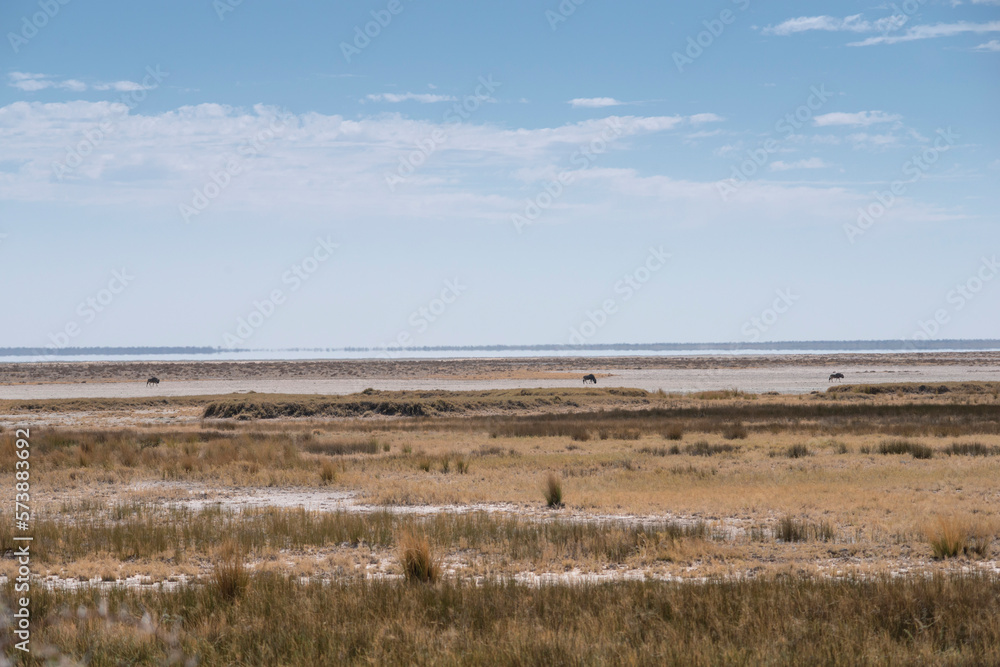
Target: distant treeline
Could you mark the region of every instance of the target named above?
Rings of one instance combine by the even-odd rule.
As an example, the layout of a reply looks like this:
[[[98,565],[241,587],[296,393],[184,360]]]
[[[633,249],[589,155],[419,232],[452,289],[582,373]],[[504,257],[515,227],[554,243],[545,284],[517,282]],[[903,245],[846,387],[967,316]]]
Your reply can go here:
[[[0,356],[60,356],[97,355],[117,356],[132,355],[173,354],[212,354],[220,352],[220,348],[207,347],[58,347],[0,347]]]

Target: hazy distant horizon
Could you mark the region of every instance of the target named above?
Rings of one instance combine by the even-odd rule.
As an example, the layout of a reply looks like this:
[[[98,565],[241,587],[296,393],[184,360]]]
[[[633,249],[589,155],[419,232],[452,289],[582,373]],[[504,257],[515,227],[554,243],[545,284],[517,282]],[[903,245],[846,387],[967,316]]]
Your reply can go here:
[[[215,347],[100,347],[55,349],[21,348],[0,348],[0,362],[79,361],[119,360],[124,361],[245,360],[249,361],[327,359],[334,360],[363,359],[426,359],[463,357],[492,358],[560,356],[569,357],[618,356],[709,356],[772,354],[903,353],[926,352],[971,352],[1000,350],[1000,339],[914,341],[897,340],[857,341],[777,341],[753,343],[727,342],[701,343],[598,344],[577,346],[556,344],[514,345],[420,346],[402,348],[362,348],[342,347],[253,349],[231,350]]]

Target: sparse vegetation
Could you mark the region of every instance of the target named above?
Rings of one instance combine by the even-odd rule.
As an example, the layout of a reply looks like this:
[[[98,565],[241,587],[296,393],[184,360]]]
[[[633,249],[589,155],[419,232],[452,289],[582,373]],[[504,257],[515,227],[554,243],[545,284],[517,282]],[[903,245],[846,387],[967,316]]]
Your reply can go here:
[[[327,399],[337,410],[289,419],[197,418],[171,426],[32,428],[32,465],[44,470],[42,500],[34,513],[33,561],[40,574],[112,583],[137,574],[163,582],[190,581],[174,590],[33,590],[40,640],[95,664],[165,664],[175,648],[203,664],[274,663],[280,654],[296,664],[420,662],[430,655],[442,662],[671,662],[818,662],[989,663],[998,630],[987,621],[1000,598],[998,578],[962,574],[994,553],[996,466],[1000,435],[996,396],[987,392],[829,392],[814,395],[702,397],[607,391],[603,388],[485,392],[377,392],[349,397],[275,397],[250,395],[186,404],[187,415],[228,400],[284,406],[300,401],[311,409]],[[234,506],[244,489],[255,504],[270,496],[314,507],[354,492],[358,512]],[[334,413],[360,401],[419,404],[424,414]],[[12,479],[13,428],[0,431],[0,482]],[[8,509],[0,508],[0,550],[12,545]],[[573,507],[563,512],[539,512],[539,483],[547,507],[561,507],[568,487]],[[891,564],[915,577],[884,578]],[[421,504],[456,510],[426,516]],[[796,622],[772,614],[779,601]],[[418,547],[409,559],[403,543],[412,538]],[[652,580],[698,578],[697,585]],[[178,404],[165,397],[157,406],[174,411]],[[141,630],[147,611],[156,632]],[[10,574],[10,558],[0,561],[0,574]],[[582,583],[592,576],[609,579],[601,585]],[[650,582],[622,581],[643,572]]]

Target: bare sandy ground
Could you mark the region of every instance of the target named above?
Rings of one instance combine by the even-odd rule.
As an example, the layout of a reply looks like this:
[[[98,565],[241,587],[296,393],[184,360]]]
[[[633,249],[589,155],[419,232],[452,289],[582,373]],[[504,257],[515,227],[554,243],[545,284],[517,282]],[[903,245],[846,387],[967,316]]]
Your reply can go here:
[[[640,368],[594,364],[585,365],[589,360],[572,360],[580,366],[555,372],[520,373],[510,378],[499,371],[494,378],[478,372],[474,376],[444,375],[432,365],[425,374],[410,373],[400,377],[312,377],[255,375],[243,377],[163,380],[160,385],[147,387],[144,381],[40,381],[36,384],[20,383],[0,384],[0,399],[24,399],[212,395],[244,392],[331,395],[357,393],[369,387],[380,390],[436,390],[471,391],[497,389],[580,387],[584,373],[597,372],[600,386],[638,388],[649,391],[684,392],[730,389],[752,392],[806,393],[826,390],[830,385],[828,377],[833,370],[843,372],[848,383],[980,381],[1000,381],[1000,365],[944,364],[940,365],[883,363],[878,365],[842,364],[835,367],[820,364],[741,368]]]

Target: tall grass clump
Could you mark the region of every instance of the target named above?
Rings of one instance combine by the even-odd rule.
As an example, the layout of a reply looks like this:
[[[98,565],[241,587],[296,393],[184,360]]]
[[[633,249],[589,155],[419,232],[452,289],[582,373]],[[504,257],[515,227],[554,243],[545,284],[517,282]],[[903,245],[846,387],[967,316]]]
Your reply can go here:
[[[985,445],[979,442],[965,443],[954,442],[942,451],[949,455],[980,456],[991,456],[1000,454],[1000,447]]]
[[[798,520],[789,514],[779,520],[774,531],[776,538],[785,542],[803,542],[811,539],[816,541],[829,542],[834,540],[835,534],[833,525],[826,521],[815,523],[811,523],[805,520]]]
[[[563,507],[563,493],[561,481],[555,474],[549,472],[543,490],[543,494],[548,507],[553,508]]]
[[[211,574],[210,585],[212,591],[221,598],[231,602],[241,595],[249,583],[249,577],[241,550],[235,542],[227,539],[218,550]]]
[[[330,461],[324,461],[321,466],[320,473],[321,482],[325,484],[330,484],[336,479],[336,466]]]
[[[742,423],[736,422],[737,423],[730,424],[724,427],[722,431],[722,437],[727,440],[744,439],[746,438],[748,434],[747,430]]]
[[[788,458],[803,458],[811,455],[812,453],[806,445],[802,444],[796,444],[790,446],[786,449],[785,454]]]
[[[684,431],[683,425],[676,423],[670,425],[662,431],[662,435],[666,440],[678,441],[683,439]]]
[[[916,459],[929,459],[933,457],[933,449],[929,446],[903,439],[895,439],[880,442],[875,451],[880,454],[887,455],[897,455],[910,454]]]
[[[984,559],[989,557],[993,536],[991,530],[981,522],[975,522],[968,518],[937,516],[935,520],[926,524],[923,531],[935,559],[953,558],[962,555],[972,558]]]
[[[427,537],[412,530],[408,530],[399,537],[400,560],[405,580],[409,582],[426,583],[435,583],[440,577],[440,568],[436,561]]]
[[[376,438],[372,437],[364,440],[354,440],[324,443],[320,442],[311,442],[305,445],[305,450],[310,453],[341,456],[355,454],[377,454],[382,447]]]
[[[687,446],[684,450],[687,454],[699,456],[711,456],[722,453],[731,453],[739,450],[739,446],[737,446],[726,443],[711,444],[706,441],[702,440]]]

